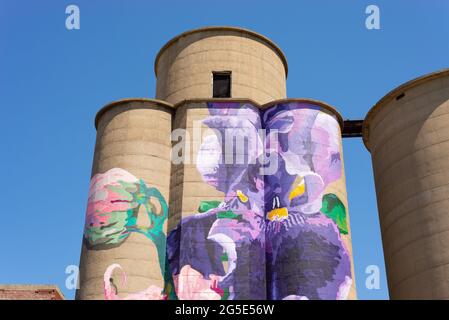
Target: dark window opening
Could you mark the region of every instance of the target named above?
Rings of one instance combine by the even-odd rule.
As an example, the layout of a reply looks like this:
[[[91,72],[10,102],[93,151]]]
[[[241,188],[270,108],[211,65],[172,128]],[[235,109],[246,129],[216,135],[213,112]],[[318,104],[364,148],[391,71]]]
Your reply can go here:
[[[402,99],[405,95],[405,93],[402,93],[396,97],[396,100],[398,100]]]
[[[230,98],[231,96],[231,72],[213,72],[213,98]]]

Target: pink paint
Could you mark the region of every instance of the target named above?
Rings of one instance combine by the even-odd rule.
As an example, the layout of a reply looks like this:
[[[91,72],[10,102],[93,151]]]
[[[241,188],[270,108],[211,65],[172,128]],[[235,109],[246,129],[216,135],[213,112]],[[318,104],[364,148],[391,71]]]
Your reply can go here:
[[[174,276],[175,289],[178,297],[181,300],[219,300],[222,298],[223,292],[217,285],[221,277],[217,275],[210,275],[209,279],[205,279],[200,272],[194,269],[189,265],[185,265],[180,271],[179,275]]]
[[[104,277],[104,294],[105,300],[165,300],[167,299],[166,295],[162,293],[163,289],[156,286],[151,285],[146,289],[142,291],[134,293],[129,294],[122,298],[118,296],[116,289],[112,284],[110,280],[112,276],[115,269],[120,269],[122,272],[121,285],[125,286],[127,282],[127,278],[125,273],[122,268],[119,264],[111,264],[106,270]]]
[[[125,190],[120,183],[138,183],[138,179],[127,171],[118,168],[114,168],[102,174],[97,174],[92,177],[89,189],[89,196],[86,217],[86,227],[100,227],[103,225],[107,224],[110,217],[109,213],[115,212],[126,211],[132,208],[131,200],[133,200],[133,196],[125,191],[118,193],[113,190],[114,187],[120,187],[121,190]]]

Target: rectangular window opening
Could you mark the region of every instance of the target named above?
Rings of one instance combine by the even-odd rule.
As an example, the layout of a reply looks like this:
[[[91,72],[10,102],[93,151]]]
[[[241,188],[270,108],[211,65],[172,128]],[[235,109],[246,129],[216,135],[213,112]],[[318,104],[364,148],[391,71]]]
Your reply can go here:
[[[231,72],[213,72],[213,98],[230,98],[231,96]]]

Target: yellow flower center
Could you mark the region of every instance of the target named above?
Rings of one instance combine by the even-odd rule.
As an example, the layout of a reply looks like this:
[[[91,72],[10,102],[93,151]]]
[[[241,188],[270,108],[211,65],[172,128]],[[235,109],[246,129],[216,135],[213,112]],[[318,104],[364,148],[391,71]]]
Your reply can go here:
[[[289,200],[291,201],[291,200],[304,194],[305,192],[305,185],[303,177],[300,182],[291,192],[289,196]]]
[[[237,190],[237,195],[239,199],[242,203],[246,203],[248,201],[248,197],[240,190]]]
[[[278,208],[271,210],[268,214],[268,218],[270,221],[287,219],[288,217],[288,209],[284,207],[282,208]]]

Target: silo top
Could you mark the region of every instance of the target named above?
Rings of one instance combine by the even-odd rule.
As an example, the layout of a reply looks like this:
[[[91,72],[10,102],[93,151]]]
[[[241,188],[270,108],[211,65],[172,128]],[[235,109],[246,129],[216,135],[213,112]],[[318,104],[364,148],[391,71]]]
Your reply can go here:
[[[395,98],[400,99],[404,92],[418,86],[428,82],[432,80],[447,76],[449,76],[449,67],[441,70],[427,74],[411,80],[395,88],[388,93],[377,102],[368,112],[364,120],[362,133],[363,135],[363,141],[367,149],[370,150],[369,143],[369,127],[372,120],[385,106]]]
[[[325,102],[319,100],[308,98],[289,98],[285,99],[281,99],[273,101],[270,102],[263,105],[259,106],[260,109],[267,109],[275,105],[281,104],[292,103],[290,102],[305,103],[315,105],[320,107],[327,111],[330,114],[334,116],[339,125],[341,130],[343,130],[344,121],[343,118],[336,108],[329,104]]]
[[[245,33],[258,39],[265,43],[269,47],[276,52],[276,53],[282,61],[284,65],[286,78],[288,74],[288,65],[287,60],[283,52],[273,41],[266,37],[258,33],[248,29],[238,27],[226,26],[208,26],[210,27],[205,27],[189,30],[180,34],[176,36],[170,40],[161,48],[156,56],[154,64],[154,71],[157,78],[157,71],[159,60],[162,55],[166,50],[168,48],[182,38],[193,34],[198,33],[210,31],[231,31]]]

